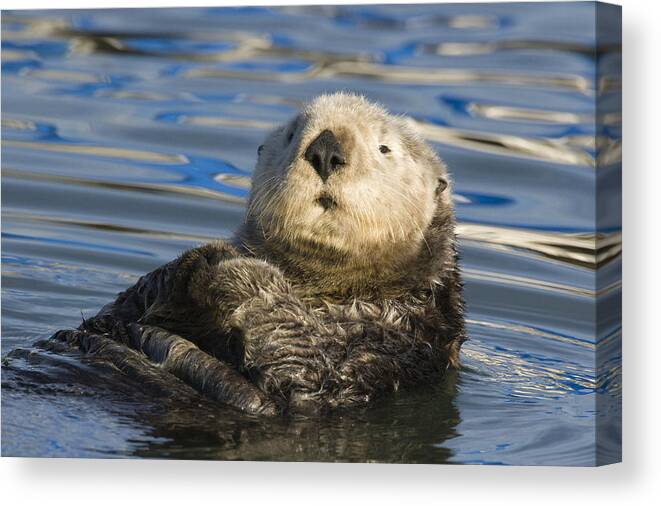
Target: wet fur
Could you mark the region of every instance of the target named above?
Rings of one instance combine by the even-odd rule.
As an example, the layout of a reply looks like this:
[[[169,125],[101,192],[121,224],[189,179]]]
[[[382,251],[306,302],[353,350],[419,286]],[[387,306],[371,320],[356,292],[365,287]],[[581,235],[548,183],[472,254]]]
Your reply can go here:
[[[252,413],[272,414],[289,410],[312,410],[355,405],[410,384],[433,381],[449,366],[458,366],[460,344],[465,340],[461,281],[457,264],[452,203],[445,166],[402,118],[394,117],[358,96],[337,94],[317,98],[301,114],[269,136],[258,162],[245,222],[232,242],[217,241],[185,252],[182,256],[146,275],[78,329],[58,332],[54,338],[92,353],[111,349],[115,357],[127,346],[126,353],[142,357],[212,398]],[[306,145],[323,128],[333,128],[352,159],[324,186],[300,156]],[[339,208],[327,216],[313,204],[320,191],[333,193]],[[378,159],[377,143],[392,142],[395,152],[391,157]]]

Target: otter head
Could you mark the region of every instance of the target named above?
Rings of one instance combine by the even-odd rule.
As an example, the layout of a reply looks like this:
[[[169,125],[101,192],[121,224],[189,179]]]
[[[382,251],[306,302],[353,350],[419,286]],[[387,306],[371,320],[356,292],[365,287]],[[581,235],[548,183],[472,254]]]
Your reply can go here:
[[[384,109],[359,96],[338,93],[318,97],[287,123],[270,133],[259,150],[246,222],[257,231],[261,241],[279,246],[279,251],[286,252],[288,265],[306,266],[307,272],[332,266],[334,271],[359,270],[369,266],[376,268],[381,264],[395,268],[424,248],[430,248],[426,235],[435,217],[442,209],[451,219],[452,213],[445,166],[414,130],[409,120],[388,114]]]

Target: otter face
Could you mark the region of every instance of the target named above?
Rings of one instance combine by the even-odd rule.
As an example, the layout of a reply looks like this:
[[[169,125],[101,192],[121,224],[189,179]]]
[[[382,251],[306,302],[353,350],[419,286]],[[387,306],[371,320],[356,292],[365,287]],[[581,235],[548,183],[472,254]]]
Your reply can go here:
[[[308,244],[329,248],[347,255],[377,255],[381,252],[414,249],[424,241],[424,234],[439,206],[451,206],[445,167],[435,154],[413,130],[405,119],[389,115],[385,110],[358,96],[340,93],[318,97],[288,123],[272,132],[260,148],[246,217],[259,225],[265,239],[277,238],[291,245]]]

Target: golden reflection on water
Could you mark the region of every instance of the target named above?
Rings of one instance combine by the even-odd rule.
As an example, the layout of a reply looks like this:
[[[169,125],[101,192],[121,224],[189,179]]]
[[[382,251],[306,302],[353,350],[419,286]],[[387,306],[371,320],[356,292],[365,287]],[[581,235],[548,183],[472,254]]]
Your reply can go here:
[[[601,95],[612,92],[621,91],[622,87],[622,79],[617,76],[610,76],[606,75],[599,78],[597,85],[597,94]]]
[[[61,81],[83,83],[94,83],[107,81],[107,79],[101,76],[91,73],[66,70],[44,69],[29,69],[24,71],[24,75],[34,78],[49,81]]]
[[[457,233],[463,241],[474,241],[493,248],[507,251],[512,247],[536,252],[554,260],[596,268],[619,256],[622,248],[620,232],[604,233],[572,233],[550,232],[468,223],[459,223],[457,227]]]
[[[16,170],[9,167],[2,170],[5,177],[11,177],[17,179],[26,179],[32,181],[47,181],[55,183],[101,188],[110,190],[153,193],[168,193],[213,199],[235,204],[245,205],[245,198],[218,191],[214,189],[171,182],[165,183],[137,181],[112,181],[101,179],[74,177],[22,170]]]
[[[572,295],[578,297],[586,297],[593,298],[606,295],[615,292],[621,288],[621,282],[619,281],[608,286],[595,291],[595,290],[527,277],[500,273],[468,268],[462,268],[462,275],[466,278],[492,282],[499,285],[510,285],[536,289]]]
[[[517,121],[530,121],[550,123],[571,124],[579,124],[587,121],[591,121],[591,116],[587,115],[580,115],[575,113],[558,111],[553,111],[506,106],[493,105],[487,104],[471,103],[468,107],[468,111],[475,116],[498,120]]]
[[[38,55],[34,51],[28,50],[10,49],[2,48],[1,52],[1,56],[2,62],[10,62],[33,59],[39,59]]]
[[[233,61],[253,58],[258,54],[269,49],[271,45],[270,38],[256,34],[245,32],[231,32],[223,31],[221,38],[207,34],[205,37],[203,33],[191,35],[187,33],[186,38],[192,40],[200,41],[231,42],[236,44],[236,48],[200,53],[172,53],[166,55],[170,58],[193,61],[212,62],[220,62]],[[69,31],[63,35],[71,38],[70,52],[78,54],[109,53],[117,52],[139,56],[159,56],[159,53],[153,53],[133,48],[118,37],[97,35],[93,33]]]
[[[210,127],[223,127],[246,128],[265,130],[269,130],[276,127],[278,123],[266,121],[238,118],[234,118],[215,116],[214,117],[208,116],[182,115],[177,121],[177,123]]]
[[[474,116],[497,120],[538,122],[545,123],[572,124],[582,124],[595,122],[595,116],[591,114],[581,114],[570,112],[519,107],[508,106],[471,102],[466,109]],[[620,112],[611,112],[613,113],[598,114],[596,117],[596,123],[607,126],[617,126],[621,124],[622,116]],[[594,136],[585,136],[592,140],[594,144]]]
[[[222,183],[238,188],[249,190],[251,187],[251,179],[248,177],[230,174],[221,173],[214,176],[214,180],[218,182]]]
[[[32,40],[49,41],[60,37],[61,33],[70,27],[70,22],[64,17],[59,17],[52,15],[41,17],[33,17],[27,18],[13,15],[10,13],[2,12],[3,30],[5,36],[10,35],[12,40]]]
[[[515,156],[547,161],[556,163],[580,166],[595,167],[595,160],[587,151],[571,148],[571,137],[547,138],[538,138],[509,135],[473,130],[464,130],[442,126],[418,120],[413,120],[425,138],[432,141],[461,147],[468,150],[491,153],[506,156]]]
[[[102,222],[95,220],[91,220],[78,217],[74,218],[63,216],[56,216],[53,212],[47,215],[28,212],[21,212],[9,211],[2,214],[5,218],[23,222],[44,223],[48,223],[63,226],[97,230],[107,232],[111,232],[129,235],[145,236],[162,239],[182,241],[188,242],[193,241],[201,243],[208,242],[218,238],[213,236],[147,229],[135,226],[121,225],[109,222]]]
[[[169,94],[158,92],[122,90],[100,89],[95,91],[93,95],[96,97],[124,100],[164,101],[184,98],[173,94]]]
[[[619,139],[612,139],[600,136],[597,136],[597,147],[598,153],[596,161],[597,166],[606,166],[620,163],[622,160],[622,141]]]
[[[63,153],[70,153],[80,155],[89,155],[110,158],[114,158],[142,162],[146,162],[173,165],[179,165],[186,164],[188,161],[184,155],[170,155],[161,153],[142,150],[101,146],[54,143],[11,140],[3,140],[2,144],[6,146]]]
[[[557,52],[566,52],[582,54],[591,58],[594,54],[594,47],[590,45],[558,40],[531,40],[520,39],[516,40],[501,40],[493,42],[476,42],[472,41],[466,42],[445,42],[424,44],[423,47],[424,52],[434,54],[449,56],[461,56],[480,55],[505,51],[516,51],[527,50]],[[620,51],[618,46],[600,45],[600,50],[604,52]]]
[[[33,121],[20,119],[3,117],[1,121],[2,129],[8,128],[7,129],[27,131],[36,131],[36,125]]]
[[[497,19],[491,16],[471,15],[457,15],[452,17],[448,18],[448,25],[450,28],[463,29],[483,29],[495,26],[497,25]]]

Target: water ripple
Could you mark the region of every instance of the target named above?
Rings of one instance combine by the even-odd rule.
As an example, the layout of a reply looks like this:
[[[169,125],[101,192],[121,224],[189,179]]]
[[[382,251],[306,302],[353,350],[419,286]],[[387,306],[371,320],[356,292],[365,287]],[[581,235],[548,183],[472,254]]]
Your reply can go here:
[[[458,235],[465,241],[475,241],[494,249],[507,251],[508,248],[518,248],[539,253],[551,259],[588,267],[595,269],[621,256],[621,232],[599,233],[565,233],[528,230],[469,223],[459,223],[458,228]]]

